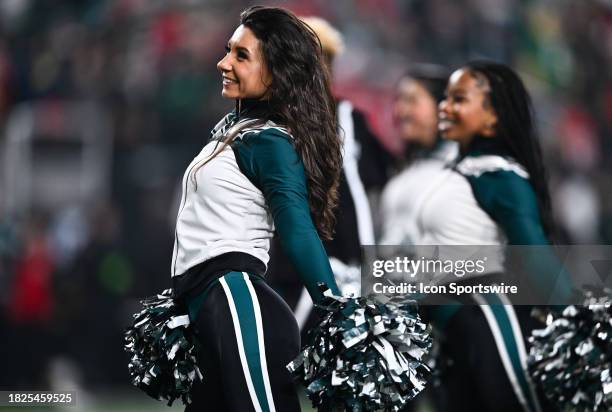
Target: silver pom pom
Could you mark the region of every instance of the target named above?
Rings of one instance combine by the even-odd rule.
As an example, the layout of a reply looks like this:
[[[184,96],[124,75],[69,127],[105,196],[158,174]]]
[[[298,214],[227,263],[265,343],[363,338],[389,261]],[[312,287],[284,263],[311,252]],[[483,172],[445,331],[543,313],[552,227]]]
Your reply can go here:
[[[333,296],[328,289],[324,289],[324,300],[317,306],[326,313],[320,325],[309,332],[309,343],[295,360],[287,366],[295,379],[306,385],[306,391],[314,407],[339,407],[353,411],[397,411],[424,389],[430,370],[422,360],[432,344],[425,324],[421,322],[414,302],[395,298],[350,298]]]
[[[142,311],[134,315],[134,325],[126,330],[124,350],[130,354],[131,358],[128,368],[134,385],[138,387],[155,399],[168,401],[168,405],[172,405],[174,399],[181,398],[184,404],[191,403],[189,393],[194,382],[202,380],[202,375],[197,365],[196,354],[198,347],[198,342],[190,325],[189,316],[177,306],[172,296],[172,290],[168,289],[156,296],[148,298],[141,302],[144,307]]]
[[[529,368],[534,380],[542,389],[546,396],[562,410],[568,409],[578,411],[612,411],[612,308],[609,290],[608,296],[598,297],[588,291],[583,305],[569,305],[561,311],[548,310],[544,315],[546,327],[532,332],[529,340],[531,345],[529,360]]]

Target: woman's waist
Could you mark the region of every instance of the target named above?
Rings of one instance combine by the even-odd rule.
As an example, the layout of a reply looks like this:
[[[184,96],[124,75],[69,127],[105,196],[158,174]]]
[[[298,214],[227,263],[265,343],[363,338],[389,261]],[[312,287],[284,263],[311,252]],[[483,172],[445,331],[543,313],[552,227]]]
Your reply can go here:
[[[211,283],[230,271],[245,272],[263,277],[266,271],[266,264],[256,257],[245,252],[231,251],[233,252],[224,253],[202,262],[190,268],[185,272],[172,278],[174,294],[176,298],[183,299],[190,299],[202,293]]]
[[[235,252],[253,256],[266,265],[269,260],[270,239],[264,238],[248,240],[242,240],[218,238],[209,240],[188,238],[177,236],[175,243],[173,254],[172,272],[171,275],[173,277],[182,275],[193,267],[222,255]]]

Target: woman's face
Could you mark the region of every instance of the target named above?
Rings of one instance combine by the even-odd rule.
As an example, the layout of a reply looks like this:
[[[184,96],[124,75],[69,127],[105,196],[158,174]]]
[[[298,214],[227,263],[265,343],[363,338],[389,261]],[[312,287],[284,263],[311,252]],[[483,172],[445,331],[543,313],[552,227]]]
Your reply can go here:
[[[437,133],[437,105],[435,99],[419,81],[406,76],[398,84],[393,106],[393,122],[397,129],[402,140],[412,143],[417,143],[426,146],[430,146],[434,144]]]
[[[260,42],[249,28],[240,25],[233,34],[227,44],[225,56],[217,63],[217,67],[222,75],[222,96],[226,98],[235,99],[254,98],[258,99],[264,96],[272,80],[268,69],[261,52]]]
[[[466,69],[459,69],[452,74],[447,87],[446,98],[439,104],[439,120],[438,127],[440,132],[445,139],[457,141],[461,147],[466,147],[477,134],[489,137],[495,136],[495,126],[497,122],[497,117],[491,105],[487,96],[489,89],[488,81],[482,76],[475,76]]]

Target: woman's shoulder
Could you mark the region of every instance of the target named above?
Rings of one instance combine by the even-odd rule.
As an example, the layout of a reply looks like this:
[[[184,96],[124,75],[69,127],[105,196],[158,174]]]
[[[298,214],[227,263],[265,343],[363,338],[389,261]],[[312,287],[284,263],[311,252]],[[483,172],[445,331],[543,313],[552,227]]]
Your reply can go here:
[[[221,119],[211,131],[209,141],[223,141],[227,135],[236,135],[232,140],[233,143],[238,143],[249,140],[256,136],[263,136],[263,138],[276,138],[280,137],[287,140],[292,141],[293,139],[287,128],[274,122],[275,121],[251,117],[237,118],[235,112],[230,112]]]
[[[241,130],[231,144],[238,164],[242,171],[256,181],[270,177],[281,175],[286,176],[295,173],[303,175],[302,163],[293,143],[293,138],[287,129],[271,121],[249,124]]]
[[[232,143],[232,148],[243,157],[253,158],[257,162],[279,162],[283,163],[288,160],[294,161],[297,156],[297,153],[293,143],[293,137],[286,128],[271,121],[267,121],[264,123],[253,123],[242,128]]]
[[[512,158],[504,156],[491,154],[486,155],[472,156],[467,156],[463,158],[456,164],[455,168],[458,172],[467,177],[473,177],[477,178],[487,173],[493,173],[498,172],[502,176],[510,177],[515,176],[527,180],[529,179],[529,174],[523,166]],[[511,172],[509,174],[500,172]]]
[[[529,174],[523,166],[510,157],[495,155],[483,155],[481,156],[465,157],[454,167],[458,172],[467,178],[472,188],[473,194],[478,202],[485,211],[498,213],[504,211],[509,213],[529,215],[538,213],[537,200],[532,186],[529,180]]]
[[[245,125],[245,127],[241,129],[236,139],[238,141],[249,141],[256,142],[259,140],[270,140],[275,141],[280,138],[290,142],[292,142],[293,138],[288,129],[270,120],[263,122],[264,121],[259,122],[255,121],[250,124]]]

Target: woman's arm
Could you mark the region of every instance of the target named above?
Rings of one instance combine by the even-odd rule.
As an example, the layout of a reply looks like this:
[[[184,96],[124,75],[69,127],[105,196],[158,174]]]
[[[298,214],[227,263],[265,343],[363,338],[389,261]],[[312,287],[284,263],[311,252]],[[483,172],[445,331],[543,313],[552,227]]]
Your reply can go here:
[[[510,245],[535,245],[548,246],[549,242],[545,234],[541,221],[536,197],[529,181],[510,171],[485,172],[479,176],[467,176],[475,196],[480,205],[503,230]],[[535,274],[534,278],[536,285],[545,293],[549,294],[554,303],[565,301],[571,296],[571,281],[569,276],[550,247],[527,248],[524,257],[527,261],[529,270]]]
[[[245,174],[262,192],[270,209],[283,249],[295,267],[314,301],[319,301],[322,296],[317,284],[321,282],[326,284],[334,294],[340,295],[327,256],[312,220],[309,208],[306,179],[302,163],[290,140],[289,136],[279,130],[271,128],[245,137],[244,141],[234,147],[239,166]]]

